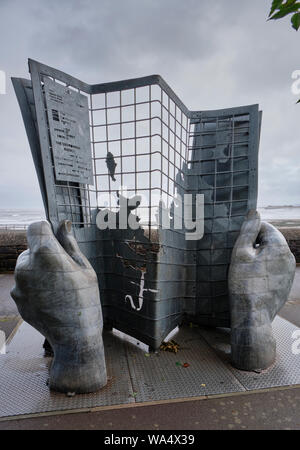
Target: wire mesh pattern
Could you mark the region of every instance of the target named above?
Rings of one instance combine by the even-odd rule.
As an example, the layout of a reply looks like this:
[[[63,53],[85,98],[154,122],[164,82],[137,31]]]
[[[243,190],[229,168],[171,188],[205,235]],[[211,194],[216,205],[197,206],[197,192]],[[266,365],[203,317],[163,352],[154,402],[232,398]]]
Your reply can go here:
[[[227,112],[215,115],[203,113],[199,118],[192,118],[189,132],[188,191],[196,193],[200,192],[204,194],[205,200],[204,214],[205,220],[205,237],[197,242],[197,264],[198,270],[196,274],[196,316],[202,316],[202,322],[229,326],[227,274],[232,250],[242,224],[249,208],[249,197],[250,171],[249,154],[250,132],[250,113],[235,111]]]
[[[117,195],[122,185],[130,195],[138,194],[142,196],[142,201],[136,212],[143,227],[150,229],[151,225],[157,228],[157,218],[160,197],[164,202],[166,206],[170,205],[176,192],[175,174],[183,170],[183,165],[186,160],[187,144],[188,118],[158,85],[153,85],[116,92],[94,95],[92,101],[91,116],[92,120],[93,154],[95,167],[96,189],[98,196],[98,207],[118,210],[117,203]],[[116,164],[114,172],[108,173],[109,157],[111,158],[111,164]],[[111,204],[115,197],[115,205]]]
[[[172,204],[178,184],[183,191],[183,178],[176,175],[183,172],[186,159],[189,121],[188,117],[157,84],[142,87],[92,95],[88,96],[90,109],[90,127],[93,167],[94,185],[84,185],[76,182],[58,181],[55,175],[55,166],[52,158],[52,168],[55,185],[56,204],[58,209],[58,221],[65,219],[72,220],[74,226],[93,225],[91,211],[106,208],[118,212],[118,195],[122,187],[128,192],[129,197],[137,193],[143,198],[135,213],[148,236],[152,225],[157,230],[160,199],[167,208]],[[47,125],[49,129],[49,115],[53,112],[47,111]],[[44,84],[42,90],[45,96]],[[64,84],[70,89],[70,85]],[[111,168],[111,163],[115,168]]]

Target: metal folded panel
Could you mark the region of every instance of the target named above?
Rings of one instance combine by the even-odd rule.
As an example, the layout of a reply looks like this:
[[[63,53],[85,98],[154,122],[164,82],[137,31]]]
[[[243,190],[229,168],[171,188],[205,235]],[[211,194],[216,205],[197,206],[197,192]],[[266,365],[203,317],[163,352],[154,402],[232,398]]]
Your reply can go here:
[[[259,136],[261,117],[257,105],[246,106],[212,111],[192,112],[190,134],[191,144],[189,156],[188,191],[194,193],[202,192],[205,197],[205,207],[204,211],[205,233],[203,239],[196,241],[196,298],[194,316],[198,323],[205,325],[222,326],[230,326],[230,319],[227,277],[232,250],[245,217],[250,209],[256,209],[257,195],[257,176]]]
[[[256,207],[257,191],[257,161],[261,116],[256,105],[212,111],[190,112],[163,79],[157,75],[118,82],[89,85],[62,72],[29,59],[31,81],[13,80],[27,132],[44,201],[46,214],[55,232],[61,219],[72,220],[74,233],[81,249],[89,259],[97,273],[105,322],[156,349],[169,332],[184,320],[215,326],[229,326],[229,305],[227,289],[227,274],[231,251],[247,211]],[[179,229],[175,226],[176,204],[186,194],[204,196],[204,237],[197,240],[186,240],[186,228]],[[139,229],[97,229],[96,218],[99,211],[108,210],[118,224],[121,220],[121,202],[138,196],[140,201],[130,210],[130,217],[139,221]],[[161,225],[162,203],[166,208],[171,223],[166,229]]]

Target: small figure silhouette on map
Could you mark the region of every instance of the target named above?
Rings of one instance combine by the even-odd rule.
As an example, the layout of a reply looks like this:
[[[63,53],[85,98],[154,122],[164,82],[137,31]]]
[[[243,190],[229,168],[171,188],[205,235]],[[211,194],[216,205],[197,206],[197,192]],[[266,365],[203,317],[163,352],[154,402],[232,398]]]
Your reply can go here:
[[[115,176],[114,178],[115,172],[115,171],[117,164],[114,159],[113,153],[109,152],[107,154],[106,160],[106,164],[110,175],[113,181],[116,181]]]

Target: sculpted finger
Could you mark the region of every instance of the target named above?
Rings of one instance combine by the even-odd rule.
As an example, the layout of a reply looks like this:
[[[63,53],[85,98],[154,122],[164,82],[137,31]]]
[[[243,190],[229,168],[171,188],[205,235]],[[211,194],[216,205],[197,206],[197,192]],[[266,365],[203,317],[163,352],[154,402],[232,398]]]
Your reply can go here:
[[[28,247],[29,247],[31,253],[43,252],[44,253],[60,252],[59,246],[60,247],[53,233],[52,229],[50,225],[47,221],[41,221],[39,222],[34,222],[28,227],[27,234]]]
[[[263,222],[261,228],[258,238],[259,247],[257,249],[257,263],[265,267],[268,286],[268,290],[271,294],[268,309],[272,321],[277,313],[287,300],[291,288],[293,283],[296,265],[295,258],[290,250],[288,245],[284,237],[279,230],[270,224]]]
[[[30,224],[27,233],[27,238],[30,255],[30,267],[32,268],[36,266],[43,269],[43,271],[58,271],[65,270],[69,271],[73,269],[71,267],[72,259],[68,260],[69,258],[65,251],[58,241],[53,233],[51,226],[47,221],[41,221]]]
[[[255,244],[260,231],[261,223],[260,214],[255,210],[250,210],[244,221],[240,231],[240,233],[233,250],[232,257],[233,259],[238,258],[252,258],[255,254]]]
[[[272,225],[266,222],[262,222],[259,234],[257,239],[259,246],[260,250],[263,250],[264,248],[268,248],[272,249],[278,253],[279,251],[289,253],[289,248],[285,238],[279,230],[278,230]]]
[[[90,269],[91,267],[90,263],[80,250],[77,242],[72,232],[72,222],[68,220],[63,220],[60,224],[57,233],[57,238],[64,249],[73,260],[82,267]]]

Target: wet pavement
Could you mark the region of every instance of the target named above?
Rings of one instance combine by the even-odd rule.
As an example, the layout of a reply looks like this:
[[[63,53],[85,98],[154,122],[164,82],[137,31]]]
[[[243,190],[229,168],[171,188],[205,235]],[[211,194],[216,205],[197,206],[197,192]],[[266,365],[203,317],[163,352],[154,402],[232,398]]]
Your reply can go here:
[[[243,430],[300,430],[300,388],[291,388],[287,389],[276,389],[260,392],[230,395],[224,397],[174,402],[142,406],[137,405],[126,407],[80,413],[64,414],[25,419],[0,422],[0,430],[106,430],[108,434],[114,430]]]

